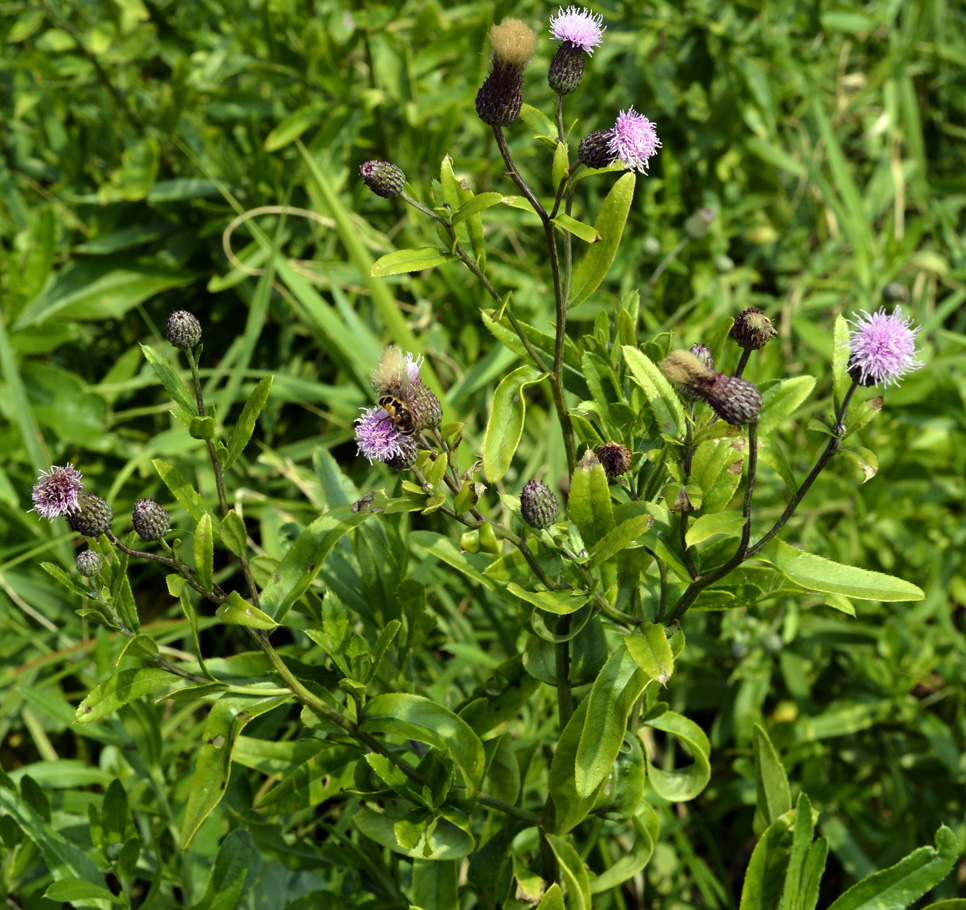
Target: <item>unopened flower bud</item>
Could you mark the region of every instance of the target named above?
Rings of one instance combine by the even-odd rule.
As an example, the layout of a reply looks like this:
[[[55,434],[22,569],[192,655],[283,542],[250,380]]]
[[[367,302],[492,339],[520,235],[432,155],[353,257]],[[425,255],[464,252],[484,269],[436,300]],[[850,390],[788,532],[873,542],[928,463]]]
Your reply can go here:
[[[752,307],[745,310],[737,317],[731,331],[731,336],[740,347],[750,350],[757,350],[761,348],[777,335],[777,331],[769,317],[765,316],[759,309]]]
[[[705,237],[711,224],[714,220],[715,216],[715,212],[711,209],[706,207],[695,212],[684,222],[684,231],[687,237],[692,240],[699,240]]]
[[[384,198],[392,198],[397,196],[403,191],[406,180],[404,172],[395,164],[377,159],[372,159],[364,162],[360,168],[360,174],[368,188],[377,195]]]
[[[103,558],[99,552],[88,549],[78,554],[76,558],[76,567],[80,575],[87,577],[93,577],[99,574],[103,567]]]
[[[82,493],[79,498],[79,509],[67,516],[68,525],[76,532],[90,538],[95,538],[109,531],[113,518],[113,511],[110,505],[101,497],[92,493]]]
[[[132,522],[134,529],[140,538],[146,541],[156,541],[162,539],[170,527],[170,518],[167,512],[156,502],[150,499],[143,498],[136,501],[132,514]]]
[[[714,383],[704,391],[703,397],[723,420],[735,426],[742,426],[757,421],[762,407],[762,395],[754,384],[746,380],[717,372]]]
[[[170,344],[179,349],[184,350],[196,347],[202,340],[202,328],[198,319],[191,313],[185,310],[179,310],[171,313],[166,324],[165,335]]]
[[[415,462],[419,453],[419,448],[415,441],[410,437],[406,436],[401,436],[398,441],[398,451],[385,459],[384,462],[389,468],[399,471],[405,470],[411,467]]]
[[[516,120],[522,107],[523,73],[535,50],[537,37],[535,32],[519,20],[510,18],[504,20],[490,30],[490,38],[493,50],[493,68],[477,94],[476,109],[481,120],[489,125],[503,127],[508,126]]]
[[[552,490],[545,484],[539,481],[530,480],[524,485],[521,495],[521,512],[524,519],[531,527],[540,530],[549,528],[555,521],[558,511],[558,502]]]
[[[548,70],[548,84],[553,91],[560,95],[566,95],[575,91],[581,83],[584,70],[584,53],[582,49],[566,40],[558,50]]]
[[[602,465],[609,480],[624,473],[629,469],[631,462],[631,452],[627,447],[620,443],[612,441],[598,446],[594,449],[594,453]]]
[[[716,271],[720,274],[726,274],[732,271],[735,267],[735,262],[727,255],[723,254],[715,257],[713,264]]]
[[[641,244],[641,252],[645,257],[654,258],[660,255],[662,248],[660,240],[652,236],[644,238]]]
[[[582,139],[578,148],[578,159],[587,166],[596,169],[608,167],[616,159],[611,149],[611,142],[612,130],[599,130],[589,134]]]
[[[410,411],[414,419],[417,431],[439,426],[442,418],[442,406],[437,396],[419,380],[415,380],[410,384],[408,399]]]

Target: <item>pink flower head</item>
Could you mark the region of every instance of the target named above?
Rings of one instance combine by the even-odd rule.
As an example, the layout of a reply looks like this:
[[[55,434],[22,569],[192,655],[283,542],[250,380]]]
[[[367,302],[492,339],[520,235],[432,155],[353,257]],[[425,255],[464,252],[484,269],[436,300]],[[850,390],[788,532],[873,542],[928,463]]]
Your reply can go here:
[[[602,25],[602,16],[574,6],[569,6],[565,12],[561,6],[557,15],[551,17],[551,40],[567,41],[584,51],[588,56],[592,56],[593,50],[601,44],[602,34],[605,29]]]
[[[34,508],[28,511],[35,511],[43,518],[54,520],[63,515],[74,513],[79,509],[79,495],[83,490],[82,474],[72,464],[61,467],[52,466],[49,471],[43,471],[33,488],[32,497]]]
[[[916,337],[921,327],[913,327],[912,320],[904,318],[899,307],[895,308],[890,316],[886,314],[885,308],[881,307],[877,312],[870,314],[866,311],[860,311],[856,318],[848,321],[853,328],[849,340],[850,355],[848,369],[849,375],[862,386],[898,384],[903,376],[923,366],[923,362],[916,359]]]
[[[355,435],[359,453],[365,456],[371,463],[375,460],[387,462],[404,457],[407,451],[412,445],[412,440],[398,430],[386,410],[382,406],[363,410],[362,416],[354,421],[357,425]]]
[[[657,149],[661,147],[661,143],[656,133],[655,125],[645,116],[638,113],[632,107],[625,111],[621,111],[610,134],[608,149],[614,161],[620,161],[626,168],[644,173],[648,170],[648,159],[656,155]]]

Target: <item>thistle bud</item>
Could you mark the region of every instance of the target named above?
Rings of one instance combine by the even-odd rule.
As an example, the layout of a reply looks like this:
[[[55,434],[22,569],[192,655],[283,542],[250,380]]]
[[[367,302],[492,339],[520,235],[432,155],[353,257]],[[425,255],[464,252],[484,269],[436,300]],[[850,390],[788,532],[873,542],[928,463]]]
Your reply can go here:
[[[85,577],[93,577],[99,574],[103,567],[103,558],[100,553],[94,550],[87,549],[77,555],[76,560],[76,567],[79,574]]]
[[[67,521],[72,530],[89,538],[96,538],[108,531],[113,519],[113,511],[110,505],[101,497],[92,493],[82,493],[79,498],[79,509],[67,516]]]
[[[661,242],[657,237],[649,236],[644,238],[641,244],[641,251],[644,256],[650,258],[655,258],[660,255],[662,249]]]
[[[742,426],[757,421],[762,407],[762,395],[754,384],[746,380],[717,372],[714,383],[704,391],[703,397],[723,420],[735,426]]]
[[[718,256],[714,259],[713,266],[718,273],[723,275],[731,272],[736,267],[734,262],[726,253]]]
[[[777,335],[777,331],[769,317],[765,316],[759,309],[753,307],[745,310],[737,317],[731,331],[731,336],[739,346],[748,350],[757,350],[761,348]]]
[[[539,481],[530,480],[524,485],[521,495],[521,512],[524,519],[533,529],[543,530],[549,528],[555,521],[558,511],[558,502],[552,490],[545,484]]]
[[[715,213],[712,209],[705,207],[693,213],[684,223],[684,231],[687,237],[692,240],[699,240],[705,237],[712,222],[714,221]]]
[[[594,449],[594,453],[604,469],[608,480],[623,474],[629,469],[631,462],[631,452],[627,447],[620,443],[612,441],[598,446]]]
[[[385,459],[384,463],[390,468],[397,471],[405,470],[411,467],[415,462],[419,453],[419,448],[415,441],[410,437],[406,436],[400,436],[398,440],[398,451]]]
[[[418,379],[411,383],[409,390],[409,408],[414,418],[417,431],[439,426],[442,416],[442,407],[438,397]]]
[[[584,53],[582,49],[566,40],[558,50],[548,70],[548,84],[555,93],[563,96],[572,93],[580,86],[584,70]]]
[[[136,501],[132,514],[132,523],[135,531],[142,540],[149,541],[161,540],[170,528],[170,518],[167,512],[156,502],[150,499],[143,498]]]
[[[589,134],[582,139],[578,148],[578,159],[587,166],[596,169],[609,167],[616,158],[611,150],[611,144],[612,130],[599,130]]]
[[[372,159],[364,162],[360,168],[360,174],[367,187],[378,196],[385,198],[392,198],[397,196],[403,191],[406,180],[404,172],[395,164],[377,159]]]
[[[198,319],[190,312],[183,310],[179,310],[171,313],[166,324],[165,335],[170,344],[180,350],[184,350],[196,347],[202,340],[202,328]]]
[[[519,115],[522,107],[522,95],[523,73],[535,50],[537,37],[535,32],[519,20],[510,18],[504,20],[490,30],[490,38],[493,51],[493,68],[477,94],[476,109],[481,120],[492,126],[506,127],[513,123]]]

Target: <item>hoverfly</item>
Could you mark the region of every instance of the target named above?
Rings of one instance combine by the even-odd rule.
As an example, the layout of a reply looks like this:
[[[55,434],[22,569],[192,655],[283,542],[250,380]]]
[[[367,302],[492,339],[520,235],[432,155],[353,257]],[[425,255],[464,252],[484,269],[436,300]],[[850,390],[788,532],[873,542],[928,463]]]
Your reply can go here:
[[[399,433],[408,436],[413,435],[416,429],[415,419],[409,407],[399,398],[391,395],[386,395],[378,398],[378,403],[387,413],[391,421]]]

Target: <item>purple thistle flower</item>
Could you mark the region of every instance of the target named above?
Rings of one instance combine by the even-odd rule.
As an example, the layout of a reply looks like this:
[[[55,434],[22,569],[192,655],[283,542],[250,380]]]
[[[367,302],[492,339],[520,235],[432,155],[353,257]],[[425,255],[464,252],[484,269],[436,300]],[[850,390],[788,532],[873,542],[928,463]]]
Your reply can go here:
[[[620,161],[626,168],[645,173],[648,167],[648,159],[656,155],[661,143],[656,133],[655,125],[645,116],[638,113],[632,107],[625,111],[621,111],[611,132],[609,140],[609,150],[615,161]]]
[[[602,34],[605,29],[602,25],[602,16],[571,5],[565,12],[562,7],[558,8],[558,15],[550,17],[551,39],[568,42],[584,51],[588,56],[592,56],[594,49],[601,44]]]
[[[404,457],[406,451],[412,444],[411,440],[398,430],[387,411],[382,406],[363,410],[362,416],[354,421],[357,425],[355,434],[359,453],[365,456],[371,464],[373,460],[387,462]]]
[[[49,471],[43,471],[33,488],[32,497],[34,508],[28,511],[36,511],[40,517],[54,520],[63,515],[70,514],[79,509],[79,495],[83,490],[82,474],[72,464],[61,467],[52,466]]]
[[[898,384],[903,376],[923,366],[923,362],[916,359],[916,337],[921,327],[913,327],[911,319],[903,318],[900,308],[896,307],[889,316],[883,307],[871,314],[863,310],[855,318],[847,321],[853,328],[849,340],[850,355],[848,367],[849,376],[863,386]]]

